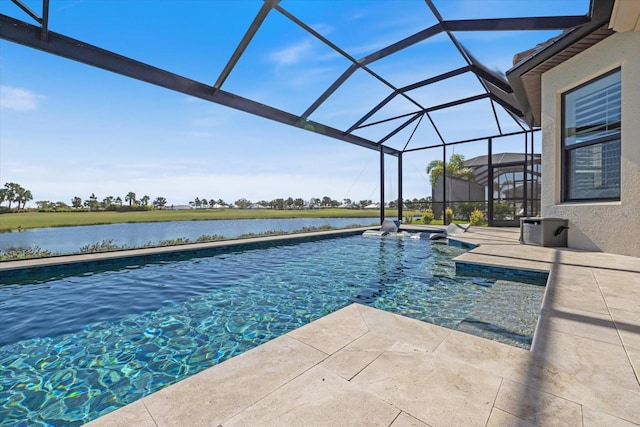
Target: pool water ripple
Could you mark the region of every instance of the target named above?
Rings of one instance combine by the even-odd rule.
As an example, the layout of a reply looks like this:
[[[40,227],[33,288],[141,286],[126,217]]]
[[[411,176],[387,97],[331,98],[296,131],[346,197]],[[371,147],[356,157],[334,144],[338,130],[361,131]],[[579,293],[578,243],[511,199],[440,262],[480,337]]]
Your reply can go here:
[[[428,241],[389,239],[378,240],[357,236],[228,253],[213,257],[144,265],[134,268],[89,275],[64,277],[38,283],[0,285],[0,320],[2,327],[0,354],[0,426],[29,425],[80,425],[180,380],[237,355],[354,302],[365,304],[453,328],[462,323],[492,287],[495,281],[479,278],[456,277],[452,258],[465,250],[443,245],[431,246]]]

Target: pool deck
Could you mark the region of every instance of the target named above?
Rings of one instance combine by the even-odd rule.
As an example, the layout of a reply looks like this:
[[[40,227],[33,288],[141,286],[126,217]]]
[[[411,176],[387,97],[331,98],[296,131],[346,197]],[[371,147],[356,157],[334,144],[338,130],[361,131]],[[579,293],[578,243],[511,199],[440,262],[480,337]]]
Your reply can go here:
[[[533,345],[529,351],[363,306],[354,304],[115,411],[87,424],[92,427],[107,426],[403,426],[640,426],[640,258],[518,244],[519,229],[475,227],[455,239],[482,245],[456,259],[460,262],[550,272]]]

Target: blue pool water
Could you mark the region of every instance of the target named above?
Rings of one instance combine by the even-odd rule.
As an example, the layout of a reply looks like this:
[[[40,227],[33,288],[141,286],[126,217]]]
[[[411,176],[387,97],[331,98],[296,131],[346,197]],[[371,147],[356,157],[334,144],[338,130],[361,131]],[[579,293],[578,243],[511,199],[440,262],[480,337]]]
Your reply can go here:
[[[355,302],[448,327],[474,332],[491,330],[479,326],[490,324],[497,335],[516,345],[529,345],[542,295],[542,287],[455,275],[453,258],[466,250],[445,245],[431,245],[428,240],[388,239],[354,236],[316,241],[276,245],[261,249],[230,250],[215,256],[129,266],[118,270],[0,284],[0,426],[27,425],[79,425],[99,416]],[[486,320],[497,295],[508,295],[519,304],[517,317]],[[502,314],[515,304],[504,299],[499,305]],[[522,315],[530,305],[531,316]]]

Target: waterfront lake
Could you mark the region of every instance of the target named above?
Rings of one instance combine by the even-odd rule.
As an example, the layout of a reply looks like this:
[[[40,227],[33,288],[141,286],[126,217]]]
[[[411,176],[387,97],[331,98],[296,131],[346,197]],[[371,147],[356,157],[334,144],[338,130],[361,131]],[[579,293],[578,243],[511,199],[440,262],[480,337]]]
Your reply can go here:
[[[6,252],[12,249],[40,248],[54,253],[67,254],[79,252],[81,247],[111,240],[113,244],[130,247],[137,247],[166,240],[185,238],[192,242],[202,235],[221,235],[228,239],[251,233],[257,234],[272,231],[292,232],[307,227],[319,227],[327,225],[336,228],[344,228],[352,225],[367,226],[379,224],[379,218],[306,218],[272,219],[215,220],[181,221],[145,223],[130,223],[84,226],[42,228],[0,233],[0,251]]]

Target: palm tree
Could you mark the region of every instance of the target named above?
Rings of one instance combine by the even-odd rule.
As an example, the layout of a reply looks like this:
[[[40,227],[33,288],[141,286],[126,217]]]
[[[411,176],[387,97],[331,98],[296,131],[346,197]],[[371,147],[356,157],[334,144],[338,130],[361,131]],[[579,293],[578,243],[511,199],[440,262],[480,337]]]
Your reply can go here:
[[[26,205],[26,202],[31,201],[33,198],[32,194],[30,190],[27,190],[21,187],[17,195],[15,200],[18,202],[18,209],[20,209],[20,203],[22,203],[22,209],[24,209]]]
[[[148,195],[146,195],[141,198],[141,204],[144,206],[148,205],[150,198]]]
[[[135,201],[136,203],[136,194],[133,192],[129,192],[125,197],[125,201],[128,201],[129,203],[130,208]]]
[[[245,198],[241,198],[241,199],[235,201],[235,206],[236,204],[239,208],[244,209],[248,208],[251,204],[251,201]]]
[[[108,208],[112,205],[114,201],[114,197],[112,196],[108,196],[104,198],[102,203],[103,203],[104,208]]]
[[[157,208],[162,208],[166,205],[167,201],[166,198],[162,197],[157,197],[153,202],[153,206]]]
[[[84,205],[90,209],[91,210],[98,210],[99,204],[97,197],[94,193],[92,193],[89,199],[84,202]]]
[[[18,197],[19,190],[23,187],[15,183],[5,183],[3,191],[3,197],[8,203],[8,208],[11,209],[12,202],[16,201],[16,197]]]
[[[471,181],[475,181],[475,175],[473,169],[464,166],[464,156],[460,154],[452,154],[449,161],[446,164],[446,175],[449,177],[462,178]],[[425,171],[430,175],[430,179],[432,188],[435,187],[439,177],[444,173],[444,163],[440,160],[434,160],[429,163]]]

